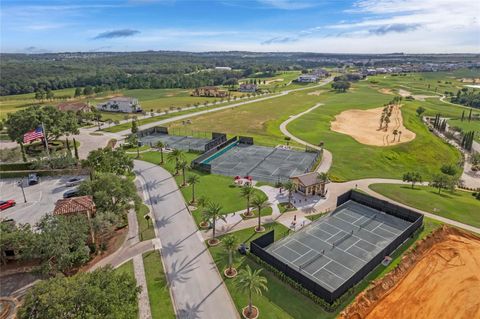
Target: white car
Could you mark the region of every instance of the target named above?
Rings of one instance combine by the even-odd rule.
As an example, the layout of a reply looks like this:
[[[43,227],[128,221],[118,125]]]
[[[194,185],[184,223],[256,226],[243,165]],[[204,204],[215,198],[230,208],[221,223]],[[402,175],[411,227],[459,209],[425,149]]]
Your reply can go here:
[[[83,182],[84,179],[80,177],[74,177],[76,178],[72,178],[67,181],[66,184],[67,187],[77,186],[78,185],[82,182]]]

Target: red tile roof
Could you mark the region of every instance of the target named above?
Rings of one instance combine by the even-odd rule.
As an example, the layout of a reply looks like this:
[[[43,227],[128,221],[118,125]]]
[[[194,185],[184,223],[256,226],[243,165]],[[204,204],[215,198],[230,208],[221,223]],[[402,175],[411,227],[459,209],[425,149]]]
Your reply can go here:
[[[80,111],[88,111],[90,110],[90,106],[87,103],[83,102],[65,102],[57,105],[57,108],[61,111],[71,111],[75,112]]]
[[[96,212],[96,207],[94,202],[92,196],[88,195],[86,196],[82,196],[58,200],[55,205],[54,211],[54,215],[67,215],[79,213],[85,213],[88,211],[92,213]]]

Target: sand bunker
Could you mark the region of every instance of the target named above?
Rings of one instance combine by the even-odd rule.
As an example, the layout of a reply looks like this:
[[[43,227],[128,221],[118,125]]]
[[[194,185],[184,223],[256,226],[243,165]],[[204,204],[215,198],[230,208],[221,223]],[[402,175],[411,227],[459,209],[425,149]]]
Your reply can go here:
[[[391,89],[383,88],[381,89],[378,90],[378,91],[383,94],[394,95],[394,94]]]
[[[419,319],[426,318],[480,318],[480,239],[469,238],[457,235],[449,235],[446,240],[433,246],[425,256],[408,274],[370,313],[366,318],[370,319],[383,318],[397,319],[404,318],[414,318]]]
[[[277,82],[282,82],[285,80],[282,78],[277,78],[279,79],[267,80],[265,83],[266,85]]]
[[[349,135],[362,144],[377,146],[389,146],[408,142],[414,139],[416,135],[404,127],[401,112],[399,106],[394,106],[392,114],[390,118],[390,122],[386,131],[383,128],[379,131],[379,123],[383,107],[373,109],[363,110],[354,109],[341,112],[331,124],[331,130],[341,133]],[[393,135],[394,130],[402,134]]]
[[[405,97],[412,96],[415,100],[424,101],[425,101],[426,98],[437,98],[440,96],[430,95],[414,95],[410,92],[406,90],[402,89],[399,89],[398,92],[400,96]]]
[[[320,90],[316,91],[310,92],[307,94],[310,95],[318,96],[326,91],[324,90]]]
[[[460,82],[465,83],[480,83],[480,78],[464,78],[460,79]]]
[[[397,267],[381,279],[374,281],[370,287],[356,297],[354,302],[347,307],[340,315],[341,319],[381,319],[386,318],[393,319],[414,318],[418,319],[441,318],[480,318],[480,271],[480,237],[474,235],[455,228],[444,226],[420,241],[414,249],[410,249]]]
[[[398,92],[399,95],[403,97],[411,96],[412,94],[412,93],[408,91],[403,89],[399,89]]]

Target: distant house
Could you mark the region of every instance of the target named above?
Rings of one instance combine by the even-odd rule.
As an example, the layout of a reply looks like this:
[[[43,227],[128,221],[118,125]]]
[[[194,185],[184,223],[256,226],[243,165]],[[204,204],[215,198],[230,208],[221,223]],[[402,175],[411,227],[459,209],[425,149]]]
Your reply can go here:
[[[78,112],[82,112],[86,113],[91,111],[91,108],[89,104],[85,102],[65,102],[57,105],[58,110],[63,111],[65,112],[70,111],[77,113]]]
[[[311,73],[311,75],[317,76],[317,78],[323,78],[329,76],[330,74],[327,70],[319,68],[318,69],[314,69]]]
[[[192,96],[207,97],[226,97],[228,96],[228,92],[219,88],[215,86],[203,86],[205,87],[200,87],[193,90],[191,94]]]
[[[231,67],[215,67],[215,70],[224,71],[230,71],[232,70]]]
[[[139,104],[138,99],[130,97],[115,97],[103,103],[98,104],[97,107],[98,110],[113,112],[130,113],[134,113],[143,112]]]
[[[291,181],[295,186],[295,191],[302,194],[306,196],[318,195],[322,197],[326,195],[326,190],[325,186],[329,181],[321,178],[319,172],[311,172],[304,174],[290,177]]]
[[[318,81],[318,77],[316,75],[308,74],[302,74],[297,78],[297,82],[304,83],[311,83],[316,82]]]
[[[257,89],[257,85],[253,84],[240,84],[239,89],[240,92],[256,92],[258,88]]]

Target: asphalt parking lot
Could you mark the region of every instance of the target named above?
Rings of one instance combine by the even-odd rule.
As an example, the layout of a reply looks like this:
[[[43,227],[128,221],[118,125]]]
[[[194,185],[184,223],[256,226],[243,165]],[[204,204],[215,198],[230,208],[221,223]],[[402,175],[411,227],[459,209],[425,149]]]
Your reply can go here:
[[[41,219],[44,215],[53,211],[57,200],[63,198],[63,192],[74,187],[65,187],[66,181],[75,176],[62,176],[60,177],[40,177],[40,184],[28,186],[27,178],[22,179],[27,203],[25,203],[21,188],[18,184],[20,178],[8,178],[0,180],[0,196],[1,200],[7,200],[12,199],[16,201],[16,206],[12,207],[0,212],[0,218],[5,219],[12,219],[19,223],[29,223],[33,225]]]

